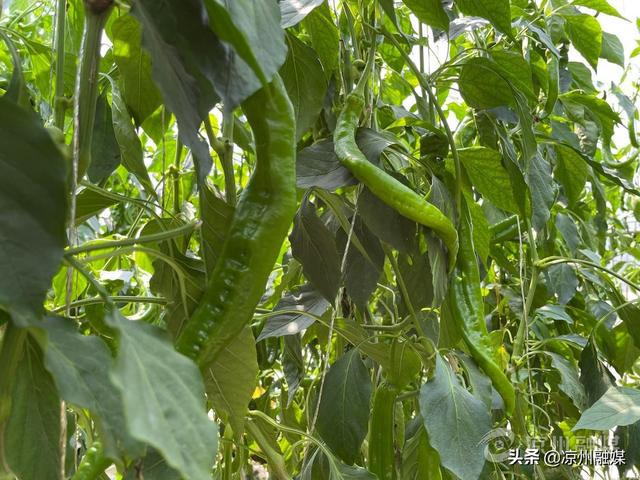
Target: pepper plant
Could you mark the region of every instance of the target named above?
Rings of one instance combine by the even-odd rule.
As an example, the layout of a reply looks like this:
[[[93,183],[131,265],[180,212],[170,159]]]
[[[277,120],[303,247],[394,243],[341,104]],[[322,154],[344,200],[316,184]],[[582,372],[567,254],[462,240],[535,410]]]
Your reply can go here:
[[[640,397],[637,361],[640,356],[638,197],[637,79],[628,63],[640,50],[604,30],[599,19],[625,18],[607,0],[3,0],[0,9],[0,478],[21,480],[80,479],[370,479],[637,478],[640,461]],[[597,80],[617,64],[621,81],[608,85]],[[609,453],[609,463],[576,456],[596,451]]]

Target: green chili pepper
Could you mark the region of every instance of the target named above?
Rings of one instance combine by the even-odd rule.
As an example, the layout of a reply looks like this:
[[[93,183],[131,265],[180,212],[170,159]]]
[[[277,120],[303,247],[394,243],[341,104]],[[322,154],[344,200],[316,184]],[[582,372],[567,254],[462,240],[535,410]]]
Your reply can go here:
[[[92,445],[85,453],[80,464],[79,465],[71,480],[94,480],[110,466],[112,462],[104,455],[104,451],[101,443],[97,441],[92,444]]]
[[[491,243],[495,244],[510,240],[517,238],[519,233],[518,222],[518,215],[513,215],[497,223],[490,226]]]
[[[334,136],[335,153],[342,164],[379,199],[407,218],[431,229],[442,238],[449,251],[450,263],[452,267],[455,262],[458,242],[456,229],[450,220],[438,208],[431,204],[411,189],[368,161],[357,145],[355,138],[360,116],[365,105],[364,88],[373,59],[372,53],[368,64],[356,88],[347,97],[343,108],[338,118]]]
[[[98,96],[98,77],[101,55],[100,51],[103,31],[108,18],[111,13],[114,2],[113,0],[85,0],[85,23],[80,52],[80,63],[77,74],[75,91],[74,124],[75,131],[73,149],[78,151],[78,181],[84,176],[91,162],[91,148],[95,119],[95,115]]]
[[[511,415],[515,405],[515,392],[513,386],[498,364],[498,359],[488,334],[484,316],[484,305],[481,291],[479,270],[473,242],[473,227],[468,206],[463,198],[460,210],[460,248],[458,252],[457,262],[447,296],[447,307],[451,313],[453,320],[473,358],[480,367],[491,380],[495,388],[503,398],[507,414]]]
[[[257,163],[249,183],[239,199],[223,248],[201,302],[177,339],[176,346],[177,350],[197,361],[202,368],[214,360],[217,356],[242,330],[251,319],[264,290],[267,281],[294,216],[297,202],[295,179],[295,119],[292,106],[281,79],[277,76],[270,85],[262,89],[245,101],[242,107],[254,134],[257,154]]]
[[[395,405],[398,392],[395,386],[386,383],[382,383],[377,389],[375,393],[369,433],[368,452],[368,470],[372,473],[376,475],[379,480],[391,480],[396,478],[395,461],[394,432],[394,421]]]

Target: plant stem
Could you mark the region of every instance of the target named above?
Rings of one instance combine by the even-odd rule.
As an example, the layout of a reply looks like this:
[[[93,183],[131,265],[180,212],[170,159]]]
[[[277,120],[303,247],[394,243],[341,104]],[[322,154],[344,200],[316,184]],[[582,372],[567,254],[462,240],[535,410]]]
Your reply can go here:
[[[538,268],[538,257],[534,231],[529,223],[528,228],[529,243],[531,252],[530,253],[532,262],[531,277],[526,299],[523,308],[523,313],[514,342],[512,355],[515,360],[519,359],[522,353],[529,327],[529,316],[532,304],[534,299],[537,286],[539,273]]]
[[[147,297],[125,296],[114,296],[110,297],[113,303],[141,303],[165,305],[169,302],[167,299],[162,297]],[[73,308],[104,303],[104,300],[100,297],[93,297],[91,298],[87,298],[70,303],[68,307]],[[51,313],[59,313],[65,310],[66,306],[54,308]]]
[[[291,476],[288,474],[283,456],[272,447],[260,428],[256,424],[253,420],[245,421],[245,428],[258,445],[265,456],[268,463],[269,471],[275,480],[290,480]]]
[[[196,229],[200,228],[201,222],[191,222],[175,229],[169,230],[155,234],[134,238],[129,238],[121,240],[99,242],[82,245],[78,247],[67,249],[64,253],[65,257],[81,254],[99,250],[129,246],[147,243],[154,243],[179,237],[191,232]]]
[[[231,205],[236,205],[236,192],[235,175],[233,163],[234,145],[234,125],[235,117],[233,112],[228,112],[224,115],[223,126],[223,130],[224,146],[223,155],[221,159],[225,180],[225,194],[227,202]]]
[[[56,35],[55,40],[56,62],[56,69],[54,111],[54,124],[58,129],[63,130],[65,117],[66,105],[67,103],[64,97],[64,79],[65,57],[65,36],[66,14],[66,0],[58,0],[56,11]]]

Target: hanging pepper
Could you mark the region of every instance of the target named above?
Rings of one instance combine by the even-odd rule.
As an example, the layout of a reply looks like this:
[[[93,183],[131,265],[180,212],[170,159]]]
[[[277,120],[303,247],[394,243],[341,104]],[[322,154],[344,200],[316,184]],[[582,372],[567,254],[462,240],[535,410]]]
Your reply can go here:
[[[514,387],[498,364],[498,359],[488,333],[484,317],[484,305],[481,290],[479,270],[473,242],[473,227],[468,207],[463,197],[460,207],[460,224],[459,229],[460,247],[458,253],[456,265],[447,296],[446,303],[456,327],[475,361],[490,379],[498,393],[502,396],[507,414],[512,414],[515,406],[515,392]]]
[[[211,363],[250,321],[263,293],[270,274],[295,213],[297,201],[295,179],[295,134],[296,128],[293,108],[281,79],[277,75],[272,82],[245,101],[242,107],[255,136],[257,158],[256,167],[247,186],[240,197],[222,250],[200,303],[180,334],[176,343],[177,350],[195,360],[202,368]]]

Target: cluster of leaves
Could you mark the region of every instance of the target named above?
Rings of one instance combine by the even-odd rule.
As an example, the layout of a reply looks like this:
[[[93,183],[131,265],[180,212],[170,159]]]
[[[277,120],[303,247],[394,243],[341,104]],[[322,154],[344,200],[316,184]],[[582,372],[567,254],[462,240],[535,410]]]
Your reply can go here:
[[[398,394],[390,408],[391,478],[575,478],[577,469],[487,462],[486,451],[493,427],[507,428],[516,448],[538,440],[551,449],[560,438],[574,444],[578,436],[611,429],[628,456],[622,474],[640,466],[640,414],[636,362],[640,354],[640,310],[636,302],[639,253],[635,234],[637,147],[635,94],[614,85],[605,91],[593,77],[608,62],[625,67],[624,47],[614,34],[602,31],[598,15],[622,17],[606,0],[402,0],[181,0],[133,0],[116,5],[105,27],[90,168],[74,192],[69,187],[76,83],[86,2],[7,0],[0,22],[0,168],[0,460],[0,475],[27,480],[71,477],[86,449],[98,440],[124,479],[241,478],[263,465],[274,479],[377,478],[369,469],[375,449],[370,407],[377,392],[391,385]],[[297,184],[301,203],[253,322],[204,373],[173,349],[172,341],[198,304],[222,247],[239,190],[246,184],[255,162],[255,144],[239,104],[279,73],[294,105],[297,127]],[[514,418],[504,418],[502,400],[468,352],[452,319],[440,310],[450,282],[448,251],[432,233],[399,215],[357,181],[335,156],[332,134],[344,98],[359,79],[368,51],[377,55],[357,142],[367,159],[417,191],[456,222],[455,195],[460,191],[470,208],[490,338],[518,395]]]

